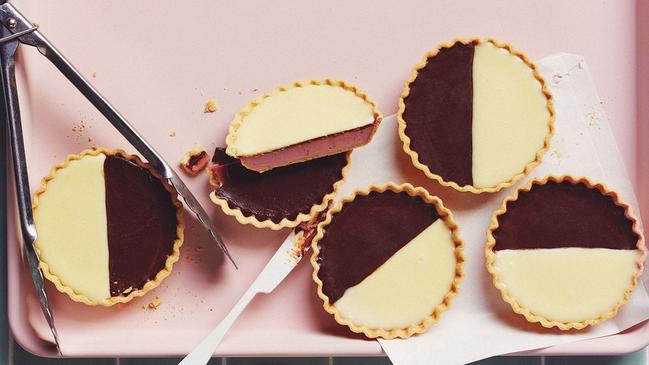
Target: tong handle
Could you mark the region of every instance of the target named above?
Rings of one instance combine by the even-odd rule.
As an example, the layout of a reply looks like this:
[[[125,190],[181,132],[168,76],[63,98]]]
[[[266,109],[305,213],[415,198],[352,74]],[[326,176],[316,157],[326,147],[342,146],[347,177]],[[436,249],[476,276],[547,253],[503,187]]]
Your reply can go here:
[[[0,62],[3,74],[2,84],[5,100],[9,138],[12,158],[16,193],[23,244],[23,248],[30,267],[30,272],[37,291],[42,310],[52,332],[58,353],[61,354],[58,335],[54,323],[54,318],[49,306],[48,300],[44,288],[44,279],[39,267],[39,258],[34,246],[37,236],[33,216],[27,166],[26,161],[20,110],[15,78],[15,54],[18,43],[14,42],[1,45],[0,50]],[[3,28],[0,32],[5,37],[9,32]]]
[[[43,55],[51,61],[54,65],[83,95],[130,143],[137,149],[162,177],[169,179],[173,176],[170,167],[135,128],[93,87],[69,61],[45,38],[37,30],[33,34],[38,40],[36,47]]]
[[[31,197],[28,174],[25,156],[25,152],[21,119],[15,77],[15,62],[14,55],[17,47],[17,43],[4,45],[0,56],[0,60],[2,64],[3,82],[3,89],[6,105],[8,129],[12,159],[13,164],[18,206],[20,213],[21,227],[26,249],[34,252],[32,244],[36,238],[36,233],[34,225],[31,204]]]
[[[0,18],[5,22],[4,26],[12,28],[12,32],[6,35],[11,36],[20,33],[26,33],[19,37],[20,42],[33,46],[51,62],[91,103],[137,150],[154,168],[163,178],[168,179],[172,178],[171,168],[142,136],[81,74],[41,33],[36,25],[32,23],[26,18],[10,3],[0,4]]]

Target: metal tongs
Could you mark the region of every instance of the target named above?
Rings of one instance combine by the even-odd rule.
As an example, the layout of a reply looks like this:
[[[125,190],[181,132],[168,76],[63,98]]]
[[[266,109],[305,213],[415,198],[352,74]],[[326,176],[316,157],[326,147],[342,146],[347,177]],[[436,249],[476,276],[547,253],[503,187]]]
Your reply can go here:
[[[190,209],[209,232],[219,247],[236,268],[236,265],[210,218],[177,174],[170,166],[131,125],[74,67],[38,30],[38,26],[28,21],[12,4],[6,3],[0,5],[0,36],[0,63],[2,68],[4,96],[7,107],[7,116],[10,144],[13,162],[16,190],[24,249],[31,271],[32,278],[37,290],[41,307],[53,335],[58,353],[61,354],[58,335],[54,325],[54,320],[44,288],[43,276],[39,268],[38,256],[33,246],[37,236],[32,214],[29,184],[25,155],[20,113],[15,78],[15,54],[19,43],[37,48],[39,52],[52,62],[59,70],[108,120],[141,154],[156,171],[173,185]]]

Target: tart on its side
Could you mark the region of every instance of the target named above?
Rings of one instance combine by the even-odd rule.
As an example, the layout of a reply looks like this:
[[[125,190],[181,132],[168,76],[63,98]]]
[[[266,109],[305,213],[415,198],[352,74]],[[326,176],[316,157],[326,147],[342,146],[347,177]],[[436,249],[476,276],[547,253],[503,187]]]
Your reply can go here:
[[[135,297],[141,296],[157,286],[171,272],[173,264],[179,259],[179,251],[184,239],[183,209],[174,188],[138,157],[119,150],[110,150],[99,148],[68,156],[64,162],[54,166],[34,196],[33,211],[37,234],[35,245],[44,276],[54,284],[58,290],[69,295],[72,300],[91,305],[109,306],[130,301]]]
[[[349,152],[337,154],[274,169],[262,173],[247,169],[240,161],[227,155],[221,148],[217,148],[212,159],[213,165],[209,168],[210,182],[214,189],[210,194],[210,199],[221,208],[223,212],[236,218],[239,223],[252,225],[258,228],[269,228],[276,230],[288,227],[295,227],[301,223],[311,220],[316,214],[325,210],[344,181],[346,172],[349,168]]]
[[[319,224],[317,233],[312,242],[313,254],[311,261],[314,268],[313,278],[317,285],[318,296],[324,301],[323,308],[332,315],[339,324],[348,326],[353,332],[362,333],[371,338],[406,338],[425,331],[448,308],[453,297],[457,294],[464,264],[463,243],[458,234],[458,229],[450,211],[445,208],[437,197],[432,197],[425,189],[406,184],[398,185],[390,183],[383,186],[373,186],[342,200],[341,204],[328,212],[324,221]]]
[[[487,235],[488,241],[485,249],[487,270],[492,274],[494,284],[505,301],[510,304],[514,312],[522,315],[530,322],[537,322],[546,328],[557,327],[562,330],[580,329],[597,324],[616,315],[620,307],[626,303],[641,274],[646,251],[642,235],[628,205],[620,201],[616,193],[609,190],[602,184],[595,184],[584,178],[548,176],[542,180],[535,180],[504,201],[501,208],[494,214]]]
[[[249,169],[261,172],[275,168],[348,151],[352,149],[369,143],[381,120],[381,116],[376,109],[376,105],[362,92],[355,87],[340,81],[326,80],[320,81],[296,82],[287,86],[283,86],[252,101],[237,113],[230,125],[229,132],[226,138],[227,154],[240,160],[243,165]]]
[[[428,177],[456,190],[475,193],[494,192],[509,186],[527,174],[538,164],[548,147],[553,131],[554,112],[551,94],[533,63],[521,53],[492,39],[483,40],[475,38],[444,44],[434,51],[426,54],[422,62],[416,66],[406,83],[400,99],[398,112],[399,132],[404,151],[409,155],[414,165]]]

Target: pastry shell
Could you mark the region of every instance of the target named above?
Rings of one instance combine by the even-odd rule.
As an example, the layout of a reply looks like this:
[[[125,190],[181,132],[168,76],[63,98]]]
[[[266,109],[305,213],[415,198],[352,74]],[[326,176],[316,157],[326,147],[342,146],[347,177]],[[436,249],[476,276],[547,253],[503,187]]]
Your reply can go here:
[[[526,56],[522,53],[516,50],[509,44],[505,43],[501,43],[491,38],[484,39],[478,38],[469,38],[465,39],[456,39],[451,42],[440,44],[436,50],[427,52],[420,63],[415,66],[409,79],[405,82],[403,91],[399,99],[397,116],[398,124],[398,133],[403,145],[403,150],[410,158],[414,166],[421,171],[429,178],[435,180],[443,186],[452,188],[461,192],[468,192],[476,194],[487,192],[497,192],[504,188],[512,186],[516,182],[525,176],[542,161],[542,157],[549,148],[554,129],[555,112],[553,104],[553,98],[545,81],[539,73],[536,65]],[[499,48],[505,49],[513,55],[519,58],[532,69],[534,77],[541,84],[541,89],[547,100],[547,106],[550,116],[548,122],[549,130],[545,137],[543,146],[535,154],[535,159],[527,163],[522,172],[515,175],[508,181],[502,182],[495,186],[478,188],[472,185],[467,185],[461,186],[452,181],[447,181],[441,176],[431,171],[428,166],[419,161],[419,156],[417,152],[411,148],[411,139],[406,133],[406,122],[403,118],[403,114],[405,110],[405,98],[410,94],[410,85],[417,77],[418,71],[426,66],[429,59],[437,55],[441,49],[450,48],[457,43],[468,45],[475,42],[481,43],[488,42]]]
[[[400,338],[404,339],[424,332],[437,321],[441,314],[449,308],[452,300],[459,293],[459,285],[464,276],[463,267],[466,260],[463,251],[464,243],[459,234],[459,228],[453,217],[451,211],[446,208],[438,197],[430,195],[428,191],[421,187],[415,187],[408,183],[398,185],[392,182],[382,185],[373,185],[365,189],[355,191],[352,195],[345,198],[326,214],[324,221],[320,222],[315,236],[312,241],[312,252],[311,263],[314,269],[312,277],[317,286],[317,296],[323,300],[323,308],[334,317],[339,324],[347,326],[355,333],[361,333],[370,338],[378,338],[389,339]],[[320,251],[318,245],[319,241],[324,237],[324,229],[332,220],[333,215],[341,211],[345,203],[352,202],[358,196],[365,196],[373,192],[381,192],[390,191],[398,193],[404,192],[411,196],[417,196],[421,198],[427,203],[435,206],[439,215],[451,232],[451,236],[455,246],[454,250],[456,261],[455,275],[450,289],[440,304],[435,307],[432,313],[419,323],[403,328],[370,328],[356,324],[351,320],[342,316],[332,302],[331,304],[328,297],[323,291],[323,283],[318,276],[319,266],[317,259]]]
[[[486,266],[493,278],[493,284],[500,292],[502,299],[509,304],[514,312],[523,316],[528,322],[541,324],[545,328],[557,327],[561,330],[582,329],[588,326],[593,326],[613,317],[617,314],[619,308],[625,304],[638,283],[638,279],[644,268],[644,263],[647,253],[643,235],[639,228],[638,221],[632,213],[630,206],[619,198],[618,193],[610,189],[602,183],[595,183],[584,177],[576,177],[568,175],[555,176],[552,175],[530,181],[527,185],[518,189],[513,195],[506,198],[499,209],[493,215],[487,233],[487,242],[485,248]],[[616,205],[624,208],[626,218],[632,221],[632,229],[638,236],[637,249],[641,254],[636,263],[636,270],[633,275],[631,284],[626,290],[623,297],[609,312],[601,314],[599,317],[578,322],[566,322],[556,321],[534,313],[519,304],[516,299],[509,295],[506,286],[501,283],[495,266],[496,254],[494,250],[496,242],[493,233],[499,226],[498,218],[506,213],[508,203],[517,200],[520,193],[530,191],[534,185],[545,185],[548,181],[555,182],[562,182],[566,181],[575,184],[582,183],[590,189],[596,189],[604,195],[611,197]]]
[[[355,86],[348,84],[343,81],[326,79],[322,80],[296,81],[288,85],[281,86],[274,90],[266,93],[251,101],[242,109],[236,114],[234,119],[230,124],[228,134],[226,137],[226,153],[233,157],[240,157],[234,144],[237,138],[238,130],[242,124],[245,117],[258,105],[268,98],[279,93],[292,89],[313,85],[327,85],[335,87],[339,87],[352,92],[358,97],[371,105],[374,119],[372,132],[369,139],[375,134],[382,119],[382,115],[377,110],[376,103],[370,99],[368,95],[361,91]],[[340,153],[345,151],[332,151],[329,155]],[[309,160],[311,158],[293,162],[297,163]],[[264,153],[271,152],[271,150],[263,152]],[[243,165],[247,167],[242,161]]]
[[[176,238],[173,244],[172,250],[165,263],[165,267],[160,271],[140,289],[129,291],[127,296],[112,296],[102,301],[95,301],[69,287],[62,283],[58,276],[50,271],[49,265],[40,258],[40,251],[38,245],[38,239],[35,243],[35,249],[39,259],[39,266],[45,278],[52,282],[58,291],[66,294],[74,301],[93,306],[112,306],[118,303],[125,303],[144,295],[159,285],[171,273],[174,263],[179,260],[180,250],[184,240],[184,230],[183,207],[178,199],[176,190],[151,167],[148,163],[144,162],[137,155],[131,155],[120,149],[112,150],[101,148],[87,149],[77,154],[68,155],[64,161],[52,167],[48,176],[44,177],[38,190],[34,194],[32,210],[38,209],[39,197],[46,191],[48,182],[54,179],[58,170],[66,168],[71,161],[78,160],[86,156],[95,156],[102,154],[109,156],[120,156],[144,168],[163,183],[164,188],[168,191],[176,210]]]
[[[299,213],[293,221],[287,218],[283,218],[280,222],[276,223],[269,219],[260,221],[255,215],[245,215],[243,211],[237,207],[231,207],[227,200],[217,197],[214,190],[209,195],[212,202],[220,207],[225,214],[232,216],[241,224],[250,224],[257,228],[268,228],[274,230],[279,230],[285,228],[293,228],[297,226],[302,222],[306,222],[310,220],[319,213],[327,209],[328,205],[335,197],[340,187],[345,182],[348,172],[351,167],[351,151],[346,152],[346,163],[341,172],[341,178],[333,183],[331,192],[323,196],[322,201],[313,205],[308,213]],[[213,175],[212,170],[208,168],[209,180],[211,185],[217,189],[219,185]]]

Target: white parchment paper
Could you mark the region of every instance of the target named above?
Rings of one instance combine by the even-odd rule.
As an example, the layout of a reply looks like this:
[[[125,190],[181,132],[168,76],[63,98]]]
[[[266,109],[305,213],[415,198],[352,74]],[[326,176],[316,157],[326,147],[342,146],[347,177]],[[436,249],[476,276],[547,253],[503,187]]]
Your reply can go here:
[[[397,132],[396,118],[392,116],[385,118],[371,144],[352,153],[352,169],[339,197],[346,196],[357,188],[389,181],[408,182],[426,187],[432,194],[441,197],[445,205],[452,210],[461,229],[460,233],[466,244],[465,278],[460,287],[460,294],[453,300],[450,310],[442,315],[440,321],[423,334],[406,340],[378,340],[394,364],[461,364],[501,354],[533,349],[617,333],[649,317],[649,298],[644,285],[640,284],[617,316],[595,327],[579,331],[564,332],[546,329],[537,324],[529,324],[523,317],[512,312],[510,306],[501,300],[499,293],[493,286],[491,276],[485,269],[483,249],[490,218],[505,197],[511,195],[515,188],[526,183],[530,178],[553,174],[569,173],[603,182],[620,193],[622,199],[631,204],[636,217],[639,211],[635,196],[618,149],[586,64],[581,56],[568,54],[557,54],[544,59],[537,63],[554,96],[556,113],[555,134],[542,164],[533,170],[532,174],[515,186],[495,194],[481,194],[459,193],[443,187],[428,179],[411,165],[409,158],[403,151]]]

